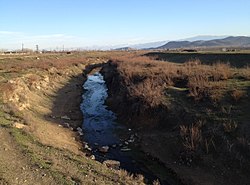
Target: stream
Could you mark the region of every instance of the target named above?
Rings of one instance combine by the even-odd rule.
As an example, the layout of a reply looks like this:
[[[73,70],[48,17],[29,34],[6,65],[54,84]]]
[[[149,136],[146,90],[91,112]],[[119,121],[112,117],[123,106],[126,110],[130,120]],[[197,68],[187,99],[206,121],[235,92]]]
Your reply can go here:
[[[87,81],[83,84],[84,92],[83,97],[83,101],[81,105],[81,109],[84,116],[84,120],[82,128],[84,133],[83,141],[87,143],[90,148],[91,152],[95,157],[95,159],[101,162],[108,160],[114,160],[120,162],[120,168],[124,169],[129,172],[135,174],[141,174],[151,183],[158,178],[156,177],[153,172],[149,170],[143,163],[136,160],[133,156],[134,150],[137,147],[133,147],[135,138],[136,137],[131,129],[127,128],[123,125],[116,123],[116,115],[112,111],[108,109],[105,103],[106,98],[108,97],[106,85],[102,75],[98,72],[88,76]],[[98,149],[103,146],[107,146],[109,147],[108,151],[104,153]],[[122,133],[128,136],[128,140],[124,140],[120,138],[118,133]],[[169,184],[165,182],[161,184]]]

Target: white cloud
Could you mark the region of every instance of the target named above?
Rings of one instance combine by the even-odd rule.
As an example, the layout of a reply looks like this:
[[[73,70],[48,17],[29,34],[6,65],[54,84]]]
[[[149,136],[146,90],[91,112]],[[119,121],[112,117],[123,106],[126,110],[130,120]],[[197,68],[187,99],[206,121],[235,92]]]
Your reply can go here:
[[[69,35],[58,33],[54,34],[36,35],[31,35],[19,32],[4,31],[0,31],[0,38],[1,40],[0,45],[0,49],[20,49],[23,43],[25,48],[28,48],[35,49],[35,45],[39,45],[40,50],[41,49],[46,49],[50,48],[52,49],[59,48],[64,46],[65,48],[70,47],[78,47],[82,46],[85,42],[85,38]]]
[[[74,48],[97,49],[108,49],[112,48],[123,47],[134,44],[143,43],[150,40],[139,37],[135,37],[109,38],[97,38],[99,37],[93,38],[86,38],[78,36],[63,34],[62,33],[46,34],[37,35],[24,33],[21,32],[3,31],[0,30],[0,49],[21,49],[23,43],[25,48],[36,49],[36,45],[38,45],[40,49],[62,49],[63,47],[66,49]]]
[[[3,35],[17,35],[22,34],[20,32],[16,32],[6,31],[0,31],[0,36]]]

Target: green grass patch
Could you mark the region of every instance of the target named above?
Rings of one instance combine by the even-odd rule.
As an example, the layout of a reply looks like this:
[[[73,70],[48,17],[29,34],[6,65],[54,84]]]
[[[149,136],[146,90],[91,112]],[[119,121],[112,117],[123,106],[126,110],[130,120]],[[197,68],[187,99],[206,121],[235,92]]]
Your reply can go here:
[[[36,145],[39,147],[44,147],[44,151],[48,152],[50,148],[51,147],[45,147],[29,134],[22,130],[15,128],[11,129],[11,131],[12,137],[14,137],[16,141],[19,145],[25,154],[29,156],[33,164],[37,164],[40,168],[48,169],[52,166],[51,165],[50,161],[46,160],[45,160],[38,154],[32,150],[31,145]]]
[[[9,125],[13,122],[10,120],[10,115],[9,115],[2,111],[2,107],[0,104],[0,126],[6,127],[11,126]]]
[[[52,161],[47,159],[46,155],[52,155],[55,151],[55,149],[51,147],[46,146],[40,143],[33,137],[29,134],[22,130],[14,128],[12,128],[11,131],[12,136],[14,137],[17,143],[20,147],[24,155],[28,156],[32,164],[42,169],[47,171],[55,180],[58,184],[62,184],[67,185],[72,183],[70,180],[66,179],[66,175],[62,173],[57,170],[52,169],[53,163]],[[38,150],[39,152],[35,151]],[[36,150],[33,149],[36,148]]]

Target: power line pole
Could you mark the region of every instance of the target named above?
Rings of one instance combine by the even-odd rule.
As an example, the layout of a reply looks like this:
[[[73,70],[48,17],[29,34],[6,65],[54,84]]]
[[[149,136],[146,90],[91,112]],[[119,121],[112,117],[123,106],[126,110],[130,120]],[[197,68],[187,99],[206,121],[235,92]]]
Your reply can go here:
[[[39,47],[40,46],[36,45],[36,50],[37,54],[39,51]]]
[[[24,44],[22,42],[22,53],[24,50]]]

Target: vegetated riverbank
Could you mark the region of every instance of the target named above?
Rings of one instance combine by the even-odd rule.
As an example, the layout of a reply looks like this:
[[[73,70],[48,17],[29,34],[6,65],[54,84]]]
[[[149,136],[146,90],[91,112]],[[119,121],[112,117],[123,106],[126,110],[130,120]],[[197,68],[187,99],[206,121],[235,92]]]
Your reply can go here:
[[[146,57],[137,57],[131,56],[122,57],[111,60],[103,67],[102,71],[109,90],[109,96],[107,103],[118,116],[121,121],[138,130],[140,134],[142,150],[157,158],[167,166],[172,169],[185,184],[248,184],[250,180],[248,176],[249,168],[249,157],[250,153],[249,142],[250,134],[249,122],[250,118],[248,112],[249,108],[250,86],[250,70],[248,67],[242,68],[232,68],[227,64],[221,64],[214,61],[214,65],[202,65],[197,59],[183,64],[177,64],[152,60]]]
[[[78,138],[79,137],[74,129],[82,124],[82,114],[79,107],[82,100],[82,88],[85,78],[82,74],[84,70],[92,70],[84,67],[101,63],[107,59],[93,56],[87,57],[83,54],[77,54],[70,55],[61,55],[63,54],[33,56],[23,58],[22,56],[14,58],[6,58],[0,61],[0,87],[1,91],[0,106],[0,135],[1,139],[0,148],[0,184],[124,184],[145,184],[142,176],[135,177],[122,170],[113,170],[87,157]]]
[[[105,103],[107,96],[107,88],[102,76],[98,71],[88,76],[87,80],[83,86],[85,90],[83,96],[83,101],[81,106],[84,116],[83,128],[84,130],[83,139],[86,143],[85,148],[90,151],[90,155],[99,161],[105,163],[109,160],[112,160],[112,164],[116,167],[119,166],[129,172],[135,174],[140,174],[144,176],[147,184],[151,184],[158,179],[162,185],[173,185],[181,183],[172,178],[173,174],[166,170],[165,166],[161,164],[156,160],[144,154],[139,150],[137,148],[138,144],[137,139],[138,139],[137,134],[134,130],[116,121],[116,115],[109,109]]]

